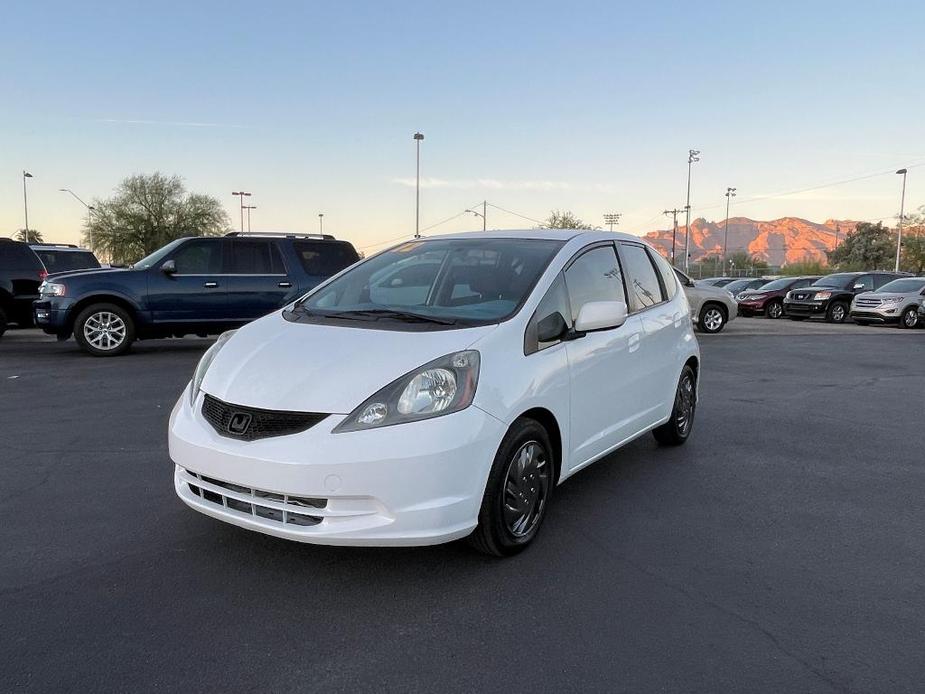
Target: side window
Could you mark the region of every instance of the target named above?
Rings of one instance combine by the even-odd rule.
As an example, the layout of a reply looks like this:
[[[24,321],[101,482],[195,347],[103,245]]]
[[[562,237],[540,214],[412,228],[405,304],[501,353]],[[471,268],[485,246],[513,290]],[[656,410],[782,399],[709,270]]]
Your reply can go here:
[[[334,241],[294,241],[293,246],[306,274],[311,276],[328,277],[334,275],[358,260],[358,255],[349,243]]]
[[[225,264],[226,268],[225,272],[229,274],[260,275],[285,274],[281,258],[277,247],[274,242],[255,240],[240,240],[234,239],[231,244],[230,258],[226,258]]]
[[[667,260],[659,254],[649,252],[654,260],[662,280],[662,285],[665,291],[668,300],[672,299],[677,293],[679,289],[679,281],[674,270]]]
[[[873,275],[862,275],[855,279],[851,286],[854,287],[861,284],[863,288],[859,288],[855,291],[861,292],[866,291],[870,291],[874,289],[874,279]]]
[[[810,278],[805,279],[801,279],[796,281],[791,287],[791,289],[796,289],[808,287],[812,285],[815,280]]]
[[[221,272],[221,257],[222,241],[217,239],[191,241],[182,245],[174,254],[173,259],[176,265],[176,273],[180,275],[217,274]]]
[[[525,335],[524,354],[528,355],[555,345],[561,342],[561,337],[549,340],[542,340],[543,335],[540,334],[540,327],[552,326],[557,323],[566,328],[572,324],[572,317],[570,308],[569,297],[563,277],[560,272],[539,304],[528,325]]]
[[[881,274],[875,274],[874,277],[874,288],[878,289],[887,283],[897,278],[897,277]]]
[[[576,318],[582,306],[586,303],[596,301],[626,301],[625,297],[622,274],[613,245],[608,245],[591,249],[580,256],[565,270],[565,282],[568,292],[572,319]]]
[[[620,250],[625,266],[626,279],[630,301],[629,306],[631,312],[641,310],[664,301],[661,284],[649,255],[644,247],[636,244],[620,242]]]

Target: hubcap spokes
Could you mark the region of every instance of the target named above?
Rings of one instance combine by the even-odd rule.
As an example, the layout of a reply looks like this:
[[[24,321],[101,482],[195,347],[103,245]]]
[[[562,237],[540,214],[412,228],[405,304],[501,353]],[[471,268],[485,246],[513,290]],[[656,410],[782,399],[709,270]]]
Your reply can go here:
[[[776,303],[771,305],[769,311],[769,315],[773,318],[778,318],[781,314],[782,310],[780,305]]]
[[[84,324],[83,333],[88,343],[98,349],[106,351],[114,349],[124,342],[126,331],[126,326],[123,320],[117,315],[111,312],[99,312],[91,315]]]
[[[523,537],[534,529],[542,515],[549,487],[549,466],[546,454],[542,446],[534,440],[524,444],[513,457],[509,465],[505,479],[502,503],[503,516],[506,527],[516,537]]]
[[[712,331],[718,329],[722,323],[722,314],[716,309],[711,309],[704,315],[704,321],[707,328]]]
[[[904,317],[904,321],[907,327],[914,327],[918,320],[917,313],[913,311],[907,311]]]
[[[675,405],[676,411],[676,425],[679,432],[683,435],[687,435],[692,425],[693,415],[695,407],[695,394],[693,380],[690,375],[685,375],[679,385],[676,397]]]
[[[840,322],[844,317],[844,310],[841,306],[836,306],[832,312],[833,319]]]

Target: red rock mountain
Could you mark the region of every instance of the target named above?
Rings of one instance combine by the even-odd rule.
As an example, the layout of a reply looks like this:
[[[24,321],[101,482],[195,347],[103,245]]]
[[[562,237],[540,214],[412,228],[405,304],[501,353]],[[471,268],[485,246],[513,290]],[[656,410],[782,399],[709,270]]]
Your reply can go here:
[[[808,261],[827,262],[825,251],[831,250],[848,234],[855,230],[858,222],[843,220],[828,220],[821,224],[794,217],[787,217],[770,221],[758,221],[743,217],[729,217],[727,253],[746,252],[775,266]],[[697,260],[705,256],[723,253],[724,221],[709,222],[702,218],[691,221],[690,251],[692,260]],[[669,255],[672,243],[672,229],[648,232],[644,238]],[[676,242],[676,258],[683,258],[685,227],[679,224]]]

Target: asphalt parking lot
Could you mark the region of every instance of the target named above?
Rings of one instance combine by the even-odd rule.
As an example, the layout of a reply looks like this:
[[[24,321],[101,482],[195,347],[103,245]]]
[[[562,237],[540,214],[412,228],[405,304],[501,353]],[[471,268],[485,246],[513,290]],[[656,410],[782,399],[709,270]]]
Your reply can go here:
[[[167,415],[208,341],[143,341],[125,358],[94,359],[34,332],[10,332],[0,342],[0,674],[5,689],[32,691],[344,691],[917,692],[925,679],[925,466],[925,404],[925,332],[739,319],[722,335],[702,337],[703,379],[694,435],[686,447],[661,450],[648,435],[559,486],[543,531],[532,549],[508,561],[484,558],[460,543],[423,549],[355,549],[302,546],[231,527],[188,510],[175,498],[166,445]]]

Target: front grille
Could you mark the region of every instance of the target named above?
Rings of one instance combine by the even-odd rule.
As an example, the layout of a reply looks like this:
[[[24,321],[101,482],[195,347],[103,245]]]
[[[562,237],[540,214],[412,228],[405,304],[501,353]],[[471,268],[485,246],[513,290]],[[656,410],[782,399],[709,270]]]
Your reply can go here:
[[[794,299],[799,300],[805,300],[809,298],[811,294],[807,293],[795,293],[793,296]]]
[[[246,441],[293,434],[307,430],[328,416],[327,414],[268,410],[230,404],[206,394],[201,411],[204,417],[220,435]]]
[[[873,298],[860,298],[860,297],[855,300],[856,307],[869,308],[873,308],[877,307],[881,305],[881,300]]]
[[[186,470],[187,474],[197,480],[222,490],[216,491],[191,482],[187,482],[191,492],[202,499],[218,506],[262,519],[276,522],[282,525],[307,526],[316,525],[322,521],[322,517],[304,512],[310,508],[323,509],[327,506],[327,499],[295,496],[269,492],[223,481]],[[230,494],[223,493],[226,489]]]

